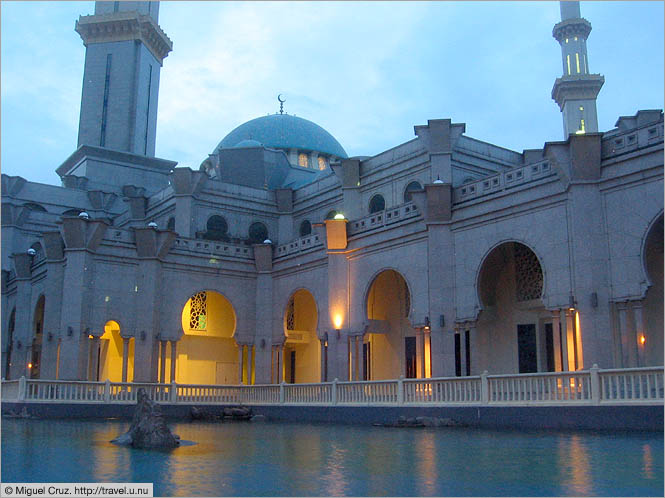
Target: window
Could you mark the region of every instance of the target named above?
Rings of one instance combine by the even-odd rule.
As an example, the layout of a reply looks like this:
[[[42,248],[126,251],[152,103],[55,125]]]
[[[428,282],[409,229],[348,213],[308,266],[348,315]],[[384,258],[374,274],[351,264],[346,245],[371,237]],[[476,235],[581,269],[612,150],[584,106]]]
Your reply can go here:
[[[32,203],[31,202],[23,204],[23,206],[33,211],[43,212],[47,212],[47,210],[42,206],[36,203]]]
[[[175,219],[174,217],[170,217],[168,220],[167,225],[167,230],[170,230],[175,231]]]
[[[412,192],[418,191],[422,190],[422,187],[420,183],[416,181],[411,181],[407,186],[404,192],[404,202],[410,202],[412,199]]]
[[[263,223],[259,222],[254,222],[249,228],[249,240],[253,243],[262,243],[268,239],[268,232],[267,228]]]
[[[222,216],[216,215],[212,215],[208,220],[206,228],[207,228],[204,238],[210,240],[225,240],[227,237],[228,226],[226,220]]]
[[[299,166],[304,167],[309,167],[309,162],[307,154],[303,153],[300,153],[299,156]]]
[[[192,296],[190,307],[190,330],[206,330],[207,326],[207,295],[205,291],[202,291]]]
[[[385,201],[382,195],[376,193],[371,199],[369,205],[369,210],[370,214],[382,211],[385,209]]]
[[[325,170],[326,168],[326,162],[324,158],[322,157],[318,157],[318,166],[319,170]]]
[[[289,332],[295,330],[295,307],[294,296],[292,296],[288,304],[286,318],[286,328]]]
[[[299,232],[301,237],[303,237],[311,234],[312,229],[311,224],[308,220],[304,220],[300,225],[300,229]]]

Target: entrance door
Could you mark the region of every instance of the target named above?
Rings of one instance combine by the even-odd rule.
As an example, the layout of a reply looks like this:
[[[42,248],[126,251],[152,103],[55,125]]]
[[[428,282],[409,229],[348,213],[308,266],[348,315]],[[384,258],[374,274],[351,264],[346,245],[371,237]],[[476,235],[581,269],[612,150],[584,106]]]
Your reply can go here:
[[[405,350],[406,378],[417,378],[416,365],[416,337],[405,337]]]
[[[553,323],[545,323],[545,339],[547,371],[550,372],[554,372],[555,370],[554,344],[553,339]]]
[[[536,324],[521,324],[517,325],[518,339],[518,349],[519,373],[532,373],[537,372],[537,359],[536,336]]]

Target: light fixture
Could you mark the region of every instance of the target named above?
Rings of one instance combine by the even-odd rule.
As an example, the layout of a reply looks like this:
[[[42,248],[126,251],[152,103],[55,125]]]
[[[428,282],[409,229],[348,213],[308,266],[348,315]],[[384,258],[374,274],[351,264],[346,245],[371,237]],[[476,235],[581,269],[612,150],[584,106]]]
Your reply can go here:
[[[153,221],[147,224],[148,227],[153,229],[157,229],[158,227],[157,223],[156,223]]]
[[[263,242],[263,244],[272,244],[272,241],[269,239],[265,239]]]
[[[344,217],[343,213],[336,213],[333,219],[336,220],[343,220],[345,219],[345,215]]]
[[[571,293],[569,296],[569,301],[568,306],[570,311],[574,311],[574,310],[576,306],[576,302],[573,294]]]
[[[34,257],[36,254],[36,250],[32,248],[30,248],[27,250],[27,254],[31,257]]]
[[[47,336],[47,339],[49,342],[53,340],[53,335],[50,331]]]
[[[429,331],[430,329],[430,321],[429,316],[425,316],[425,321],[424,319],[425,324],[424,329],[425,331]]]
[[[437,184],[442,184],[445,183],[441,180],[439,175],[437,175],[437,179],[432,183]]]
[[[640,335],[639,340],[640,345],[644,345],[646,341],[646,338],[644,334]]]
[[[591,293],[591,305],[594,309],[595,308],[598,306],[598,296],[596,292],[592,292],[594,293]]]
[[[30,370],[33,366],[33,364],[32,363],[28,363],[28,367]]]
[[[83,219],[88,220],[90,217],[88,213],[84,211],[83,211],[77,216],[81,219]]]
[[[445,318],[444,314],[441,314],[439,318],[439,325],[442,329],[445,325]]]
[[[265,339],[263,338],[262,338],[260,343],[261,347],[261,349],[265,349],[266,343]]]
[[[140,333],[140,337],[141,341],[145,341],[146,337],[146,332],[142,330]]]
[[[73,335],[73,331],[72,327],[68,327],[67,330],[67,335],[71,337]]]

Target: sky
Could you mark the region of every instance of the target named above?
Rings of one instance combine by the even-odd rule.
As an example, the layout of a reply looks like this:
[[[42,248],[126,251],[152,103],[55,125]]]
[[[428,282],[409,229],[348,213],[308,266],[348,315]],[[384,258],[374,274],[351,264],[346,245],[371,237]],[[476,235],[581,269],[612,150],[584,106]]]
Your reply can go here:
[[[414,138],[413,125],[426,124],[428,119],[450,118],[455,123],[466,123],[466,135],[520,152],[563,138],[562,118],[550,94],[554,81],[562,72],[560,47],[550,33],[561,17],[557,2],[213,2],[167,1],[160,4],[159,24],[175,45],[161,69],[156,156],[196,169],[230,131],[250,119],[279,111],[278,93],[285,97],[284,111],[313,121],[329,131],[351,156],[372,156]],[[61,184],[54,170],[76,149],[85,47],[73,27],[78,16],[94,13],[94,2],[0,2],[1,172],[41,183]],[[600,131],[612,129],[619,115],[634,115],[638,109],[662,109],[664,93],[664,2],[581,2],[581,13],[593,26],[587,45],[590,72],[603,74],[606,80],[597,100]]]

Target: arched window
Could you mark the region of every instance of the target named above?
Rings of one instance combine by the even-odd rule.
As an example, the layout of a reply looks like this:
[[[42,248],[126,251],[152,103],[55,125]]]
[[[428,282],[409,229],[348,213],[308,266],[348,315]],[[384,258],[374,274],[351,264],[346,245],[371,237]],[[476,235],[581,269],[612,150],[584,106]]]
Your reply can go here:
[[[77,216],[84,210],[80,209],[70,209],[63,212],[61,216]]]
[[[322,157],[318,157],[318,166],[319,170],[325,170],[326,168],[326,162],[324,158]]]
[[[338,213],[338,211],[336,210],[332,210],[328,212],[325,217],[326,220],[332,220]]]
[[[312,229],[311,224],[308,220],[304,220],[300,225],[300,236],[303,237],[311,234]]]
[[[36,203],[34,203],[28,202],[30,203],[25,203],[23,206],[33,211],[43,212],[47,212],[47,210],[42,206]]]
[[[217,215],[213,215],[208,219],[206,229],[207,229],[204,235],[204,238],[210,240],[226,240],[227,238],[228,226],[226,220],[221,216]]]
[[[369,205],[369,210],[370,214],[378,212],[385,210],[385,201],[382,195],[376,193],[371,199]]]
[[[168,220],[167,225],[167,230],[170,230],[175,231],[175,219],[174,217],[170,217]]]
[[[304,153],[300,153],[299,156],[299,166],[304,167],[309,167],[309,162],[308,155]]]
[[[268,232],[267,228],[263,223],[259,222],[255,222],[250,225],[249,230],[249,236],[250,242],[255,243],[263,243],[268,237]]]
[[[407,186],[404,192],[404,202],[411,202],[412,198],[412,192],[418,191],[422,191],[422,187],[420,183],[416,181],[411,181]]]

